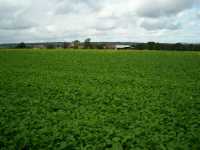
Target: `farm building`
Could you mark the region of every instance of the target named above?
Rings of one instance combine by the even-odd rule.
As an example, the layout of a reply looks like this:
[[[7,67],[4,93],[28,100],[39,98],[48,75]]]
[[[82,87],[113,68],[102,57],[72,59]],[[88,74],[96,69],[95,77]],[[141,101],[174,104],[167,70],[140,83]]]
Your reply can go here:
[[[128,49],[132,47],[129,45],[115,45],[115,49],[117,50],[118,49]]]
[[[46,45],[44,44],[33,44],[32,47],[34,49],[42,49],[46,48]]]

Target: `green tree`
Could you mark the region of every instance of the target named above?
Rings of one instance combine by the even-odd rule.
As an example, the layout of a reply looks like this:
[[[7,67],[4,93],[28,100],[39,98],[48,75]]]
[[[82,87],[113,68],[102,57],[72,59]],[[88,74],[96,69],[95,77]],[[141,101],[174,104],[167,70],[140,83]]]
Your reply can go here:
[[[91,40],[92,39],[88,38],[84,41],[84,47],[85,49],[93,47],[91,45]]]
[[[16,48],[26,48],[26,44],[24,42],[20,42],[22,43],[17,44]]]
[[[148,42],[147,45],[147,49],[150,50],[154,50],[155,48],[156,43],[154,42]]]
[[[80,46],[80,41],[79,40],[75,40],[74,42],[73,40],[73,47],[74,49],[78,49]]]
[[[46,45],[47,49],[54,49],[55,47],[56,46],[52,43],[49,43]]]

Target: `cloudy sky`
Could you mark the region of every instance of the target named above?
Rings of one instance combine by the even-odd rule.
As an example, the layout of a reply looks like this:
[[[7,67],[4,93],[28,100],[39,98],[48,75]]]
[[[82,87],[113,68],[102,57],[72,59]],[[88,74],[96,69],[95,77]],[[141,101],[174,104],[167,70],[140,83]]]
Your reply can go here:
[[[0,43],[15,42],[32,42],[55,41],[71,41],[77,39],[82,41],[89,36],[94,41],[126,41],[145,42],[149,41],[164,42],[188,42],[195,43],[200,42],[200,0],[0,0]]]

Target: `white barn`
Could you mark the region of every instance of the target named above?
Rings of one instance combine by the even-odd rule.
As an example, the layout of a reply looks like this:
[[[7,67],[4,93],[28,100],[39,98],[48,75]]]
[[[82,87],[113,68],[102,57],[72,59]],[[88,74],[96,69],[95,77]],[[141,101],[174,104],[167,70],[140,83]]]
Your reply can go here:
[[[116,51],[118,49],[128,49],[132,47],[129,45],[116,45],[115,47]]]

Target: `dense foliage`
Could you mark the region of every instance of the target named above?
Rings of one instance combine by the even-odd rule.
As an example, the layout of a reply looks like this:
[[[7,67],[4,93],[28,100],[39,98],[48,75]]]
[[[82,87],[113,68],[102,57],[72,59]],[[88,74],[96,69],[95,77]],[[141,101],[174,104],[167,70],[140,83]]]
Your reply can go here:
[[[138,43],[133,45],[134,48],[140,50],[161,50],[161,51],[165,50],[184,51],[200,51],[200,44],[191,44],[175,43],[161,43],[150,42],[146,43]]]
[[[26,48],[26,44],[23,42],[22,42],[18,44],[17,43],[16,48],[23,49],[21,48]]]
[[[141,150],[146,149],[159,150],[200,149],[200,53],[178,52],[139,52],[93,51],[73,51],[51,50],[47,51],[19,50],[4,50],[0,52],[0,150],[27,149],[35,150],[44,149],[51,149],[60,150],[64,149],[79,150],[93,149],[102,150],[106,149],[121,150]]]

